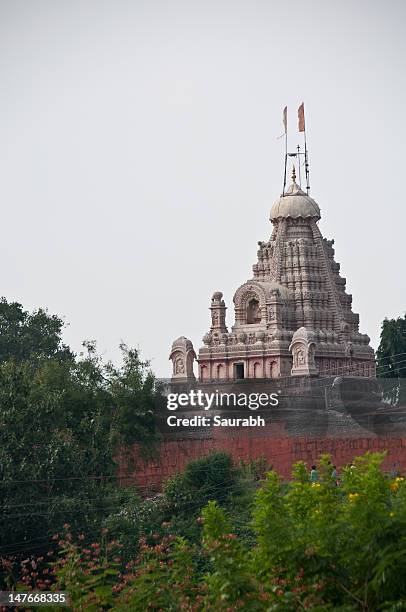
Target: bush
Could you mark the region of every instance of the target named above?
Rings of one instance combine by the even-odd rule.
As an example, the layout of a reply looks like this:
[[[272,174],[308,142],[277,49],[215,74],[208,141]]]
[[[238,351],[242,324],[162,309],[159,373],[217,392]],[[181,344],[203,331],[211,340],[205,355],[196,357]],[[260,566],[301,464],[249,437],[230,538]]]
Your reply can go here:
[[[216,452],[188,463],[183,474],[179,474],[167,482],[164,488],[164,496],[167,503],[167,509],[170,514],[176,514],[183,510],[189,509],[193,513],[200,510],[209,500],[214,500],[224,504],[229,498],[231,494],[237,490],[240,472],[233,467],[231,455],[223,452]]]
[[[381,470],[383,455],[368,454],[355,460],[354,466],[343,469],[339,487],[331,476],[331,465],[327,456],[321,458],[318,468],[319,480],[311,483],[304,463],[295,464],[291,483],[283,483],[274,471],[269,472],[265,481],[256,493],[252,511],[253,542],[239,537],[231,495],[223,508],[218,500],[210,500],[197,519],[191,517],[187,492],[194,484],[189,474],[196,475],[196,482],[204,485],[204,477],[200,470],[201,463],[188,469],[188,479],[180,475],[172,480],[167,493],[155,500],[135,504],[135,515],[149,532],[148,538],[141,537],[137,554],[129,563],[124,563],[121,552],[117,557],[118,543],[104,540],[89,547],[73,541],[68,532],[60,541],[62,549],[59,561],[41,565],[41,577],[48,571],[55,589],[71,591],[72,609],[155,610],[187,610],[199,612],[232,612],[236,610],[266,612],[295,612],[300,609],[311,609],[318,612],[384,611],[406,610],[406,485],[403,477],[389,478]],[[174,532],[174,523],[163,522],[155,533],[150,529],[168,511],[173,518],[204,526],[201,538],[190,541]],[[26,570],[24,584],[32,588],[45,588],[43,578],[39,580]],[[227,460],[219,458],[219,465],[227,466]],[[210,472],[210,484],[214,482],[216,473]],[[218,460],[206,459],[213,465]],[[176,482],[181,502],[176,495]]]
[[[104,524],[113,536],[119,538],[123,546],[125,558],[129,558],[138,552],[138,539],[143,536],[148,544],[152,544],[156,535],[162,536],[167,532],[161,525],[170,523],[171,533],[194,543],[199,543],[201,530],[196,520],[202,509],[209,500],[215,500],[222,504],[229,502],[230,508],[235,506],[236,498],[232,496],[242,492],[240,471],[233,468],[231,457],[225,453],[214,453],[206,457],[188,463],[184,473],[175,475],[164,484],[163,493],[142,501],[135,496],[122,506],[119,512],[112,514]],[[248,488],[250,497],[252,500],[252,489]],[[249,520],[247,515],[245,523]]]

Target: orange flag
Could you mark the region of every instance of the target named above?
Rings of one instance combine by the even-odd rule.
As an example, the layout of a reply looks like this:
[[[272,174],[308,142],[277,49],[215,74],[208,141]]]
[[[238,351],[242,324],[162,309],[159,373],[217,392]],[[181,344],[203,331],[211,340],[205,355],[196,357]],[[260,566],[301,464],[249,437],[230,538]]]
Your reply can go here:
[[[284,129],[284,133],[287,134],[287,107],[286,105],[283,111],[283,119]]]
[[[301,132],[305,132],[305,124],[304,107],[304,103],[302,102],[298,109],[298,131]]]

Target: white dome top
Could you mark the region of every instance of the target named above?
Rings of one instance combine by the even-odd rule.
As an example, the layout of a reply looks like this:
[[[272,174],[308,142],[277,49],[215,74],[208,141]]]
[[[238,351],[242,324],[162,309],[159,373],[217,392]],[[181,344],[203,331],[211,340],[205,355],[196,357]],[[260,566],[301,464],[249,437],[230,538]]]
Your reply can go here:
[[[317,203],[310,197],[296,184],[295,179],[296,178],[294,168],[292,176],[293,182],[287,190],[284,195],[279,198],[273,205],[271,209],[270,218],[271,221],[282,217],[286,218],[287,217],[296,218],[300,217],[305,218],[312,217],[317,219],[321,218],[320,209]]]

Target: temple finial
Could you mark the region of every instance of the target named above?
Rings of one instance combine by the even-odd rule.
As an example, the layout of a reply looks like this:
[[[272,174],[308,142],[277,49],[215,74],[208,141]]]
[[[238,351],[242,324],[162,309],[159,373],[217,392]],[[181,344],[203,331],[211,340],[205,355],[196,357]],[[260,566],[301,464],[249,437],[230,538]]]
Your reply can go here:
[[[296,183],[296,174],[295,167],[293,164],[292,171],[292,179],[293,183]]]

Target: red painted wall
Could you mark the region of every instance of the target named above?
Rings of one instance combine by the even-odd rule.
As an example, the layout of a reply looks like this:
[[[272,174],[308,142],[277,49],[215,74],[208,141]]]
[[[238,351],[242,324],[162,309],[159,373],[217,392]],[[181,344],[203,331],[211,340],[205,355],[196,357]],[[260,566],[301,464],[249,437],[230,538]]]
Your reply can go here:
[[[145,492],[159,490],[161,484],[169,477],[183,470],[188,461],[207,455],[214,451],[220,450],[229,452],[237,463],[239,459],[247,460],[264,456],[273,467],[285,478],[289,477],[292,464],[301,459],[310,465],[317,460],[322,453],[330,453],[333,464],[340,466],[350,463],[354,457],[369,451],[387,451],[384,467],[389,470],[395,461],[402,472],[406,471],[406,438],[393,437],[349,438],[316,438],[276,436],[274,431],[273,437],[252,431],[250,436],[245,433],[232,433],[207,439],[200,439],[164,440],[158,445],[158,457],[151,461],[145,461],[139,456],[138,448],[134,447],[119,457],[119,473],[120,481],[124,486],[136,482]]]

